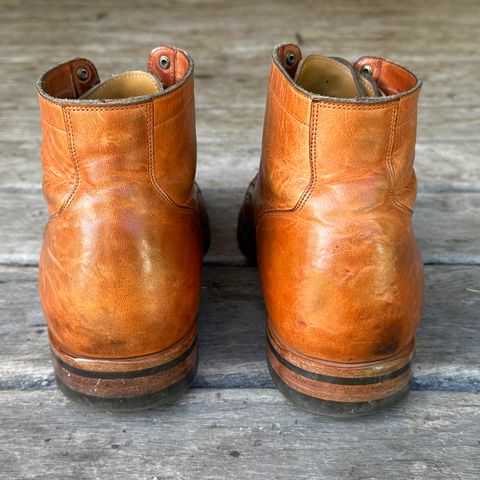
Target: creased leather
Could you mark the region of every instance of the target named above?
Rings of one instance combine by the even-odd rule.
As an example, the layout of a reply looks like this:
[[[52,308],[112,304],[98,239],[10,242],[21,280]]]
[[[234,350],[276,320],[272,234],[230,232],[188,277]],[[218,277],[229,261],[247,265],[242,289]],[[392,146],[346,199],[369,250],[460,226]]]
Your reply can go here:
[[[60,106],[50,103],[40,101],[40,109],[42,132],[41,157],[43,172],[42,190],[47,204],[49,215],[57,214],[73,193],[77,180],[77,176],[75,168],[70,155],[68,141],[62,109]]]
[[[263,145],[258,186],[260,193],[258,197],[259,212],[279,209],[284,210],[289,210],[294,208],[311,181],[309,150],[309,124],[311,105],[311,100],[301,93],[291,92],[291,87],[284,76],[272,62],[270,77],[270,86],[268,91],[263,133]]]
[[[156,181],[175,203],[192,205],[192,191],[191,186],[193,182],[196,168],[195,106],[194,99],[194,85],[192,75],[181,88],[169,95],[156,98],[153,103],[154,111],[154,140],[156,145],[162,147],[154,149],[154,173]],[[177,131],[183,131],[183,135],[177,135]]]

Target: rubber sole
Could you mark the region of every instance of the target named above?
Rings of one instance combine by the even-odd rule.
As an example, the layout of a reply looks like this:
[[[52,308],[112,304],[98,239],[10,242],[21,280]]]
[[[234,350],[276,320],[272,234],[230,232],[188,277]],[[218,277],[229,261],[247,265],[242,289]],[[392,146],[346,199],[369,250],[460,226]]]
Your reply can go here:
[[[361,364],[338,364],[305,357],[290,351],[268,334],[268,363],[270,374],[282,394],[295,404],[306,410],[324,415],[338,417],[352,417],[372,414],[391,406],[405,398],[410,390],[412,371],[413,346],[394,358],[383,361]]]
[[[192,382],[196,373],[198,362],[198,349],[195,337],[183,352],[172,358],[168,351],[146,356],[139,359],[109,360],[81,359],[70,357],[52,346],[52,361],[58,386],[66,396],[76,402],[89,405],[111,411],[130,411],[148,409],[175,401],[188,389]],[[178,345],[173,348],[178,351]]]

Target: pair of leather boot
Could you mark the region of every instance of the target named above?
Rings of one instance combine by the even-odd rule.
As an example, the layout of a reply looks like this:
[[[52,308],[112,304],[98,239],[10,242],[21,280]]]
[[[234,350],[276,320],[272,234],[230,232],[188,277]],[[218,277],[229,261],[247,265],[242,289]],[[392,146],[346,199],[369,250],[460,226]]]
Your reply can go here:
[[[342,59],[311,55],[303,59],[298,46],[284,43],[273,50],[259,172],[248,188],[238,221],[238,242],[243,253],[258,264],[267,313],[268,364],[274,381],[286,396],[307,409],[333,414],[365,414],[400,400],[409,390],[415,333],[421,314],[423,287],[422,263],[412,230],[411,218],[416,192],[414,160],[417,102],[421,83],[411,71],[380,58],[364,57],[352,65]],[[203,256],[209,245],[208,219],[199,188],[195,183],[196,151],[193,63],[188,53],[173,47],[158,47],[151,52],[146,71],[130,71],[101,82],[94,64],[79,57],[47,71],[38,81],[42,129],[43,190],[50,214],[40,258],[39,284],[42,307],[47,320],[55,374],[60,388],[70,397],[110,409],[147,407],[173,400],[190,385],[197,367],[197,320]]]

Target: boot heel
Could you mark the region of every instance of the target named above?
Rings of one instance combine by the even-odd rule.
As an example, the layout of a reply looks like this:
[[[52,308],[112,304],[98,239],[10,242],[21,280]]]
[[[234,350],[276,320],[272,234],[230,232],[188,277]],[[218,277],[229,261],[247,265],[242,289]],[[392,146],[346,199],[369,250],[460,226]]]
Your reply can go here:
[[[110,360],[78,358],[67,355],[51,342],[52,360],[57,383],[65,395],[76,402],[92,405],[107,410],[141,410],[173,402],[190,386],[196,373],[198,362],[198,354],[196,338],[190,339],[190,343],[180,342],[171,348],[159,353],[130,359],[114,359]]]
[[[344,364],[329,362],[302,356],[287,349],[268,332],[268,363],[270,374],[282,394],[298,406],[313,412],[330,416],[343,417],[367,415],[397,403],[409,393],[412,371],[412,359],[415,347],[413,342],[405,351],[391,359],[376,362],[359,364]]]

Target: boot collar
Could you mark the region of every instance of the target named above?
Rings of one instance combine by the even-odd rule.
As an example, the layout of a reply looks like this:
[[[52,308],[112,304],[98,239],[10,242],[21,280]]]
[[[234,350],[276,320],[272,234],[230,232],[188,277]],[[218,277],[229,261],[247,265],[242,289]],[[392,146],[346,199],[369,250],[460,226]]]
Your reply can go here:
[[[193,61],[188,53],[180,49],[168,46],[162,46],[152,50],[149,56],[147,65],[148,71],[156,76],[165,88],[157,93],[131,98],[107,100],[95,100],[81,99],[80,97],[100,83],[100,78],[94,63],[84,58],[76,58],[58,65],[49,70],[39,77],[36,87],[39,95],[52,103],[61,104],[90,106],[94,107],[118,105],[128,105],[141,103],[158,97],[167,95],[179,89],[185,84],[193,79]]]
[[[363,56],[353,66],[358,73],[370,75],[385,95],[380,97],[337,98],[313,94],[299,86],[294,80],[295,74],[302,58],[301,50],[296,44],[284,43],[276,46],[272,53],[272,76],[281,87],[290,91],[294,94],[303,96],[310,100],[334,103],[377,104],[396,100],[402,97],[412,94],[421,88],[422,82],[413,71],[382,58]]]

